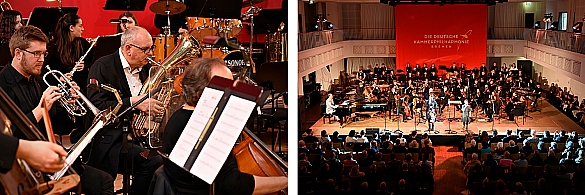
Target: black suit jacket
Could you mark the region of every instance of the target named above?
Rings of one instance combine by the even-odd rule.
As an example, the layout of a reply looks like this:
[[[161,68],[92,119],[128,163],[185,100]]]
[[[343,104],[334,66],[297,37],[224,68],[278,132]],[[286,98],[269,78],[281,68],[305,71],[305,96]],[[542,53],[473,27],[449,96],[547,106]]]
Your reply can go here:
[[[120,117],[118,122],[105,127],[102,130],[103,136],[93,143],[89,165],[103,170],[111,175],[115,175],[117,172],[120,152],[122,148],[122,128],[127,125],[129,129],[133,112],[129,112]],[[89,73],[88,79],[95,79],[101,84],[107,84],[116,89],[123,100],[123,104],[119,112],[121,112],[131,105],[130,98],[132,96],[120,59],[119,51],[117,49],[114,53],[103,57],[97,60],[92,66]],[[98,109],[103,110],[109,108],[114,108],[118,103],[114,94],[105,90],[98,91],[94,89],[88,88],[88,98]],[[141,81],[144,82],[147,78],[150,65],[145,65],[139,73]],[[86,129],[91,126],[89,119],[86,124]],[[123,122],[126,118],[127,122]]]

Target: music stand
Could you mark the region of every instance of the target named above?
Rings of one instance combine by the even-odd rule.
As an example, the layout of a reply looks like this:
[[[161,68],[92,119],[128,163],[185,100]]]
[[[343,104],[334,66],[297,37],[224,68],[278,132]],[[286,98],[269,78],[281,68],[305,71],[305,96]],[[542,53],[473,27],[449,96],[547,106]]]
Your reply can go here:
[[[100,37],[94,47],[94,56],[93,54],[92,64],[98,59],[102,57],[103,56],[111,54],[117,51],[121,44],[121,36],[114,36],[112,37]]]
[[[78,7],[35,7],[28,21],[27,25],[31,25],[39,28],[47,35],[50,40],[55,29],[59,19],[64,15],[68,13],[72,13],[76,14],[78,10]]]
[[[202,17],[213,18],[236,19],[240,19],[241,17],[240,15],[242,7],[243,1],[239,0],[224,0],[220,1],[214,0],[216,1],[200,0],[189,0],[185,2],[187,8],[184,13],[188,17]]]
[[[102,10],[107,10],[128,11],[144,11],[146,6],[147,0],[131,0],[133,1],[127,0],[129,1],[123,0],[107,0],[105,5]]]

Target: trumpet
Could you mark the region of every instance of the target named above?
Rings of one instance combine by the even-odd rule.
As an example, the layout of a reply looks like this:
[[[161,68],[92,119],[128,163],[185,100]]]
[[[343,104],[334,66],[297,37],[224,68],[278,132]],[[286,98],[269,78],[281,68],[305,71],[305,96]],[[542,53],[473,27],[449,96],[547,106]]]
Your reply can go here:
[[[59,92],[62,93],[62,97],[58,99],[59,103],[65,108],[70,115],[77,116],[84,116],[87,112],[84,106],[84,104],[90,109],[93,114],[97,116],[101,111],[93,105],[80,91],[74,88],[70,80],[64,74],[59,71],[50,69],[49,65],[47,65],[48,72],[43,75],[43,80],[49,87],[50,85],[48,81],[47,82],[47,77],[50,73],[56,79],[58,83],[57,87],[59,88]],[[83,103],[73,97],[73,95],[70,90],[73,90],[79,97],[83,102]],[[74,101],[74,103],[70,103]]]

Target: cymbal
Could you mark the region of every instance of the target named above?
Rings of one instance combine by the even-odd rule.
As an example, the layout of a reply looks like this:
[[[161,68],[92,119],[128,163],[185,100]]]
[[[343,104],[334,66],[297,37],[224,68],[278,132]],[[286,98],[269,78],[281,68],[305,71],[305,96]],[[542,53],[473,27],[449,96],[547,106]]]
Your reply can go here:
[[[252,5],[254,5],[265,1],[267,0],[245,0],[242,4],[242,8],[248,7]]]
[[[168,1],[160,1],[152,4],[149,8],[152,12],[161,15],[166,15],[166,10],[170,11],[169,15],[173,15],[181,13],[186,10],[186,5],[182,3],[175,1],[170,1],[166,0]]]

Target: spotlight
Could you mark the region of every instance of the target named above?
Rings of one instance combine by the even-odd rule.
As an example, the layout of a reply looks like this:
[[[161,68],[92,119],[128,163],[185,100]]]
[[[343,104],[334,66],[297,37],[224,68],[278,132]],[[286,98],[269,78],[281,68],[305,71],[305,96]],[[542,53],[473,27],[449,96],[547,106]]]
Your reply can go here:
[[[333,28],[333,24],[331,23],[329,23],[329,28]]]
[[[314,28],[317,29],[320,27],[317,25],[315,25]]]
[[[583,22],[577,22],[573,27],[573,32],[576,33],[580,33],[582,32]]]
[[[534,28],[535,29],[540,29],[541,27],[540,23],[542,22],[538,21],[536,23],[535,21]]]

